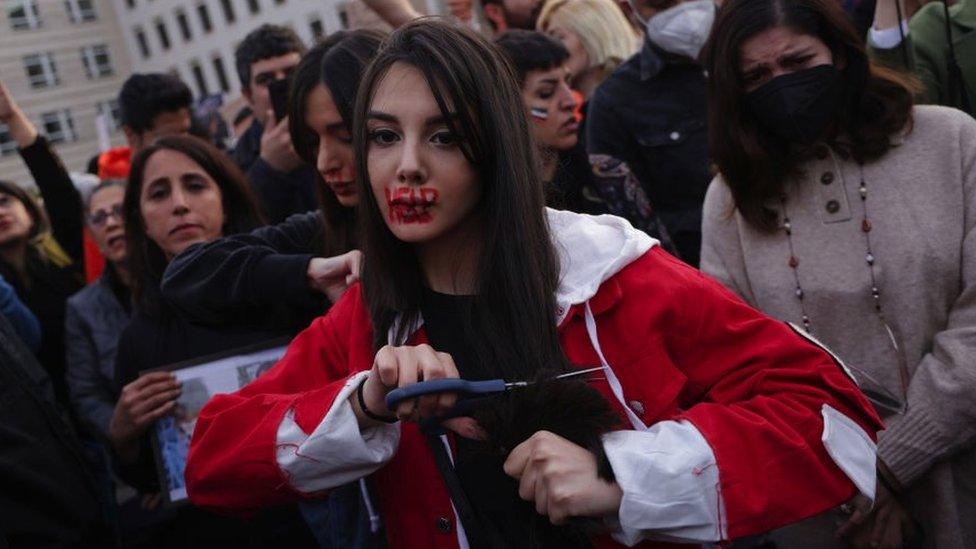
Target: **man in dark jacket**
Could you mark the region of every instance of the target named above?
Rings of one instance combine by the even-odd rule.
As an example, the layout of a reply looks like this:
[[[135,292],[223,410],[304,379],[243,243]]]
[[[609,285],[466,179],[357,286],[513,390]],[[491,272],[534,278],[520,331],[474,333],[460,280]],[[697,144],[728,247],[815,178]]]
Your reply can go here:
[[[635,16],[646,26],[647,36],[642,50],[618,68],[597,90],[591,100],[587,114],[587,148],[596,174],[603,178],[636,180],[645,191],[673,240],[682,259],[697,267],[700,252],[702,209],[705,192],[712,176],[709,166],[705,77],[703,70],[696,60],[710,30],[715,10],[714,0],[631,0]]]
[[[6,318],[0,315],[0,547],[19,548],[53,547],[64,548],[115,547],[115,541],[104,519],[103,510],[95,480],[89,469],[81,446],[69,422],[55,403],[52,385],[46,373],[16,335]]]
[[[247,175],[269,222],[276,223],[295,213],[303,213],[317,208],[314,169],[301,160],[292,146],[287,118],[276,121],[268,85],[274,81],[288,78],[306,50],[299,37],[290,28],[264,24],[247,35],[235,51],[235,62],[243,94],[253,112],[254,121],[238,141],[233,156],[236,163]]]

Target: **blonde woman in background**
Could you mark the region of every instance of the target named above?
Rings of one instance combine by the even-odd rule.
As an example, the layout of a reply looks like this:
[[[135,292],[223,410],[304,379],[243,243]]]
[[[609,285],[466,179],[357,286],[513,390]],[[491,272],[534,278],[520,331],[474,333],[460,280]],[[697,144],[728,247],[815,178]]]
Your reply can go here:
[[[584,101],[588,101],[599,84],[623,62],[637,52],[641,43],[638,34],[629,23],[621,10],[613,0],[551,0],[545,3],[538,20],[537,29],[561,41],[570,53],[567,66],[571,73],[573,87],[582,94]]]

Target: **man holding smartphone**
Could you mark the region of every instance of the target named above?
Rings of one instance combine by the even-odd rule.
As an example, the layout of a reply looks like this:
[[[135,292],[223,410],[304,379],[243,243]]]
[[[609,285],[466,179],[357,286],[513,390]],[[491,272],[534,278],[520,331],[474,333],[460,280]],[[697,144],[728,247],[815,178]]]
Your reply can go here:
[[[235,62],[244,96],[253,111],[254,121],[238,141],[233,157],[238,166],[245,171],[269,222],[276,223],[295,213],[303,213],[317,208],[313,168],[305,164],[297,155],[292,145],[288,128],[288,121],[284,114],[290,75],[307,49],[300,39],[289,27],[264,25],[247,34],[235,52]]]

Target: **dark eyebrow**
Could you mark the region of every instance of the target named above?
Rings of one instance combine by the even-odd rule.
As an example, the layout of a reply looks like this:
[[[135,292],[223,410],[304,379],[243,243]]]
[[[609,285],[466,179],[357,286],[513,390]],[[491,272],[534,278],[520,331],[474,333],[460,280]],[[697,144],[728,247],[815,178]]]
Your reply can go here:
[[[429,126],[448,123],[450,121],[456,120],[458,117],[457,113],[450,113],[447,115],[439,114],[429,117],[425,120],[425,125]],[[394,115],[378,111],[370,111],[366,114],[368,119],[375,119],[393,123],[399,123],[399,119]]]
[[[425,126],[432,126],[442,124],[447,124],[451,122],[455,122],[459,118],[457,113],[452,112],[447,115],[441,114],[435,115],[430,117],[425,120]]]
[[[559,83],[559,79],[557,78],[546,78],[548,79],[541,80],[540,83],[543,84],[550,84],[554,85]]]
[[[787,59],[795,57],[813,53],[810,46],[801,46],[783,53],[778,59],[779,60]]]
[[[378,111],[370,111],[366,114],[368,119],[376,119],[388,122],[394,123],[398,123],[399,121],[397,117],[393,115],[386,113]]]
[[[348,126],[343,122],[335,122],[337,123],[330,124],[326,126],[326,132],[333,132],[337,131],[348,130]]]
[[[188,181],[201,180],[201,179],[205,180],[207,178],[203,174],[199,172],[194,171],[185,173],[180,176],[180,180],[183,184]]]
[[[164,176],[165,177],[160,177],[150,182],[145,186],[148,188],[156,185],[163,184],[169,184],[169,178]]]

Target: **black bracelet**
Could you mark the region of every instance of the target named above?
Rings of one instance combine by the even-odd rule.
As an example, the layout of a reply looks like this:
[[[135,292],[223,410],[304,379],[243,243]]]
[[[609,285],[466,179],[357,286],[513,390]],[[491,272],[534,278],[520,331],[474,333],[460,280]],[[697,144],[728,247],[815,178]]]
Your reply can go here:
[[[368,379],[367,375],[356,389],[357,398],[360,408],[367,417],[376,421],[391,424],[400,420],[395,416],[381,416],[370,411],[366,404],[364,399],[363,390],[365,383]]]

